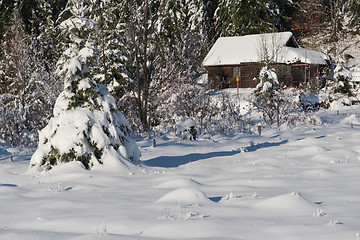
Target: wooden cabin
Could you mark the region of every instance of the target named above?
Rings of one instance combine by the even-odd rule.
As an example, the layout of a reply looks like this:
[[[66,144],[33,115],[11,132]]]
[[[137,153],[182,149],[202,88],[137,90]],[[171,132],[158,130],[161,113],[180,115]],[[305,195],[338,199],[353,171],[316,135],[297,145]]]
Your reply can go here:
[[[329,68],[330,58],[326,55],[320,52],[301,48],[296,41],[291,32],[249,35],[237,37],[222,37],[217,40],[203,61],[203,66],[207,67],[209,88],[214,89],[232,88],[237,87],[237,77],[240,88],[254,88],[258,83],[258,79],[261,68],[266,64],[271,66],[275,71],[281,84],[290,87],[298,87],[305,83],[309,83],[314,87],[318,87]]]

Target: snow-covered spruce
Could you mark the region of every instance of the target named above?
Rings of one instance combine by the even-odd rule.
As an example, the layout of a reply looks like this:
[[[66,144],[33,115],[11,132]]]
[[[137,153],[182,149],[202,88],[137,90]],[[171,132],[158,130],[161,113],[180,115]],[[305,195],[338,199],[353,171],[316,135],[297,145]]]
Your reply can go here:
[[[284,105],[284,100],[281,87],[278,80],[276,73],[272,70],[265,66],[261,69],[259,77],[260,78],[260,82],[256,87],[253,93],[252,104],[256,107],[258,111],[262,112],[265,122],[269,121],[271,125],[276,121],[279,126],[280,124],[282,108],[282,105]]]
[[[351,93],[351,89],[350,82],[352,78],[352,74],[351,73],[344,65],[345,65],[344,61],[340,60],[339,60],[337,65],[335,69],[334,70],[335,88],[334,91],[336,93],[341,93],[348,94],[350,97]]]
[[[64,90],[57,99],[54,108],[54,116],[46,127],[40,132],[38,148],[32,157],[29,166],[38,170],[50,170],[56,165],[73,161],[80,161],[87,170],[98,165],[105,165],[110,167],[129,169],[132,164],[128,161],[138,162],[140,158],[140,153],[135,141],[131,139],[129,124],[122,113],[117,108],[113,98],[106,87],[94,81],[92,70],[98,62],[98,53],[92,40],[92,35],[96,29],[96,24],[87,17],[88,9],[84,1],[69,0],[68,4],[71,17],[61,24],[63,34],[68,43],[58,63],[58,75],[64,79]]]
[[[98,106],[95,110],[91,106],[68,109],[71,104],[71,93],[66,90],[61,93],[56,102],[54,110],[54,116],[46,127],[39,133],[39,145],[37,150],[31,158],[31,167],[36,167],[40,170],[49,170],[56,165],[72,161],[80,161],[86,169],[90,169],[94,166],[102,164],[112,167],[121,166],[128,168],[128,159],[137,162],[140,158],[140,152],[135,142],[129,135],[129,125],[123,114],[116,108],[114,100],[105,87],[101,85],[95,85],[95,89],[90,90],[97,94],[96,105]]]

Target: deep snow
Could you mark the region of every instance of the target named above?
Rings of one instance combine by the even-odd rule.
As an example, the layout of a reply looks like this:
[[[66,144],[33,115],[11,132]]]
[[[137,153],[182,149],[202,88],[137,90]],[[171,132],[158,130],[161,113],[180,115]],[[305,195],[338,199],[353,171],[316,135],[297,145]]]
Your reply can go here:
[[[314,114],[324,122],[319,126],[301,126],[291,129],[264,128],[261,136],[254,133],[243,133],[233,136],[214,136],[209,139],[204,137],[196,141],[183,140],[170,136],[156,137],[156,148],[152,148],[152,139],[141,139],[137,141],[142,153],[143,168],[140,172],[125,174],[113,170],[97,168],[88,172],[75,162],[57,167],[48,172],[34,175],[27,172],[32,151],[11,149],[3,142],[0,146],[0,240],[72,239],[77,240],[100,239],[245,239],[253,240],[274,239],[331,239],[360,239],[360,173],[360,106],[345,107],[334,106],[329,110],[322,110]],[[9,151],[13,151],[13,163]]]

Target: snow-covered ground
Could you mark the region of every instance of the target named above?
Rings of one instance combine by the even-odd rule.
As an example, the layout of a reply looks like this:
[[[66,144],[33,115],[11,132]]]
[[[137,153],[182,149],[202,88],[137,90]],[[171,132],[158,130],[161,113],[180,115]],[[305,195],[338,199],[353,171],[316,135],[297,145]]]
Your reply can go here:
[[[77,240],[102,239],[245,239],[253,240],[274,239],[360,240],[360,105],[320,111],[315,114],[322,119],[323,125],[314,127],[300,126],[290,130],[264,129],[261,136],[254,133],[240,133],[234,136],[214,136],[210,139],[203,137],[196,141],[183,140],[170,136],[157,137],[154,149],[152,139],[138,139],[144,165],[140,171],[131,174],[109,170],[96,169],[87,171],[74,162],[58,167],[44,174],[35,175],[27,172],[32,151],[11,149],[3,142],[0,146],[0,240],[72,239]],[[13,163],[9,152],[13,152]]]

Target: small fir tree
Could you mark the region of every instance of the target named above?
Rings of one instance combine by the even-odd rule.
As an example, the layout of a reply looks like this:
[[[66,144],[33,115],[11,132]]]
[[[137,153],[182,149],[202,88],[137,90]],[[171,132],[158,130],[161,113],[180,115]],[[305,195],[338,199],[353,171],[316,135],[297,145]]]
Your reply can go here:
[[[88,2],[80,0],[68,0],[67,10],[70,17],[63,21],[60,25],[67,47],[58,62],[58,75],[64,79],[64,90],[57,99],[54,109],[54,116],[49,123],[41,132],[39,138],[39,146],[31,159],[30,166],[35,167],[39,170],[50,170],[56,165],[67,162],[78,161],[87,169],[100,165],[129,169],[133,165],[128,163],[129,159],[136,162],[140,160],[140,152],[135,142],[130,137],[130,126],[121,112],[117,109],[114,99],[105,86],[97,83],[94,79],[93,69],[98,65],[98,51],[94,46],[93,35],[96,30],[96,23],[89,18],[90,14]]]
[[[334,91],[336,93],[348,94],[346,95],[350,96],[352,95],[351,89],[350,82],[352,78],[351,72],[345,67],[344,61],[338,61],[338,63],[334,71],[334,78],[335,82]]]
[[[253,93],[252,103],[263,115],[264,121],[269,122],[271,126],[275,122],[275,120],[280,127],[282,115],[284,111],[283,107],[286,106],[284,97],[283,90],[278,81],[276,73],[271,70],[267,67],[264,67],[260,72],[260,77],[259,75],[260,83],[256,87]]]

